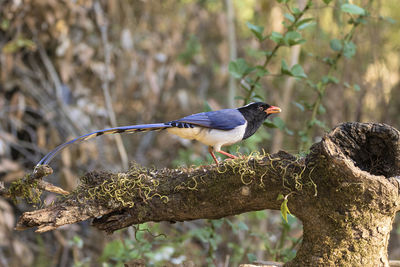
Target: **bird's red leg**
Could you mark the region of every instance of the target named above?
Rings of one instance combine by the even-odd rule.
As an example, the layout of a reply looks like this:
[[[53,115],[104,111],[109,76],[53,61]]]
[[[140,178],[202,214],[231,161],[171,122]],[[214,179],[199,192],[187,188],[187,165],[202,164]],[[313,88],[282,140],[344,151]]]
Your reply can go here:
[[[238,157],[236,156],[231,154],[221,150],[219,151],[218,152],[229,157],[233,159],[236,159]]]
[[[216,163],[218,166],[219,163],[214,153],[213,154],[213,149],[210,145],[209,148],[209,152]]]

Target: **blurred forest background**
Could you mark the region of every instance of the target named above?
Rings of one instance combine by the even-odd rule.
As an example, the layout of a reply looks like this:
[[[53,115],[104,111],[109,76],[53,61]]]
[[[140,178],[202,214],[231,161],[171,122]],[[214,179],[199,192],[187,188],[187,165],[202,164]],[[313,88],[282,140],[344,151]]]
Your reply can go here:
[[[168,121],[190,114],[208,110],[240,106],[247,102],[259,100],[281,107],[283,112],[271,120],[250,139],[230,149],[231,153],[261,151],[276,152],[280,149],[301,155],[327,131],[339,123],[347,121],[384,122],[400,129],[400,36],[399,32],[400,8],[397,0],[314,0],[269,1],[243,0],[118,1],[108,0],[0,0],[0,179],[7,185],[31,171],[40,158],[61,143],[83,134],[108,127]],[[302,236],[302,224],[292,216],[286,223],[277,211],[259,211],[219,220],[202,220],[180,223],[146,223],[107,235],[90,227],[89,222],[70,226],[40,235],[31,230],[14,232],[15,221],[22,212],[32,209],[31,204],[0,199],[0,266],[121,266],[132,259],[142,259],[150,266],[170,266],[191,260],[197,265],[236,266],[256,259],[286,261],[294,257]],[[67,190],[73,190],[84,172],[94,170],[121,170],[127,168],[130,161],[158,168],[197,165],[212,163],[205,146],[176,138],[163,132],[117,136],[106,136],[76,145],[64,151],[52,163],[55,173],[47,179]],[[389,258],[400,260],[400,220],[398,215],[391,235]],[[52,194],[43,194],[41,205],[49,204],[57,198]]]

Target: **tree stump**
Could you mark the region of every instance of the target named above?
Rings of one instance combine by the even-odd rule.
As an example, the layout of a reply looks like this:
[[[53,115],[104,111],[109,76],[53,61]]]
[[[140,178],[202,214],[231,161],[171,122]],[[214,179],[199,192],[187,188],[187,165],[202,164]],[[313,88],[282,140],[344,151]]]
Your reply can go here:
[[[24,213],[19,220],[17,228],[38,227],[38,232],[49,231],[61,226],[93,218],[93,226],[105,231],[110,232],[135,224],[151,221],[181,221],[199,219],[215,219],[251,211],[267,209],[280,209],[283,200],[278,200],[278,195],[282,194],[287,198],[290,211],[302,221],[304,229],[303,241],[295,258],[284,266],[388,266],[387,245],[392,224],[400,203],[399,191],[400,153],[399,131],[387,125],[378,123],[345,123],[336,127],[319,142],[313,145],[307,157],[297,157],[282,151],[274,154],[254,154],[233,160],[227,160],[219,164],[190,168],[156,170],[134,165],[126,172],[119,173],[97,172],[88,173],[81,179],[81,183],[71,195],[51,206],[42,209]]]

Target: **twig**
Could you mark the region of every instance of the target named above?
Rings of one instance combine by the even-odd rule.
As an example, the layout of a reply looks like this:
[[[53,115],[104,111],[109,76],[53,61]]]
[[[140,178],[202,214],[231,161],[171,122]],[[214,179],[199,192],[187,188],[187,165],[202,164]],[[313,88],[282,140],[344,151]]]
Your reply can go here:
[[[23,89],[24,93],[31,96],[40,104],[41,110],[41,114],[56,113],[61,119],[54,121],[56,125],[61,128],[60,133],[65,137],[72,135],[77,136],[84,132],[82,128],[72,120],[69,112],[65,112],[65,110],[58,105],[58,101],[54,101],[54,94],[51,93],[53,89],[49,82],[45,81],[45,78],[39,67],[35,62],[30,63],[35,65],[31,68],[36,70],[35,75],[37,77],[31,77],[31,75],[27,75],[27,71],[17,67],[16,66],[15,71],[22,77],[15,82]],[[41,85],[36,85],[34,79],[37,79]],[[42,88],[46,90],[38,90],[38,88]]]
[[[38,183],[38,188],[45,191],[54,193],[64,195],[69,195],[69,192],[59,187],[45,181],[41,180],[39,180]]]
[[[71,113],[69,112],[67,107],[65,106],[64,101],[62,95],[62,84],[58,74],[54,66],[48,56],[46,52],[39,41],[35,36],[35,42],[37,45],[40,56],[42,61],[52,80],[54,84],[58,103],[62,113],[63,113],[73,127],[74,133],[74,135],[79,135],[83,133],[84,132],[82,128],[76,122],[71,116]]]
[[[53,169],[50,166],[46,165],[42,165],[38,167],[37,167],[33,173],[29,176],[28,180],[31,181],[38,180],[38,188],[42,190],[55,193],[64,195],[68,195],[70,193],[67,191],[63,190],[63,189],[52,184],[42,180],[42,178],[49,175],[53,173]]]
[[[99,28],[101,34],[104,50],[104,58],[105,64],[104,77],[102,80],[102,87],[105,100],[106,106],[110,121],[112,127],[117,127],[117,123],[115,114],[112,102],[109,88],[110,70],[110,52],[108,38],[108,22],[104,15],[104,13],[99,2],[97,0],[94,4],[94,8],[96,16],[96,22]],[[121,159],[123,168],[128,169],[128,156],[120,135],[114,135],[117,146]]]
[[[42,46],[38,41],[38,38],[36,41],[39,53],[42,61],[52,80],[55,86],[55,90],[58,102],[59,101],[63,106],[63,95],[62,91],[63,91],[62,87],[62,83],[54,66],[48,56],[46,52]]]

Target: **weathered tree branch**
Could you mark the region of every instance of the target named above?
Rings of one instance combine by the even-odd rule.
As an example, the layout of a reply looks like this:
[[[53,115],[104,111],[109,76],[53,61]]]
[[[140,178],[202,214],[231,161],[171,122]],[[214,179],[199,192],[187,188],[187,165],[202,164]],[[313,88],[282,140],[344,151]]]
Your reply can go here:
[[[399,131],[385,124],[369,123],[344,123],[335,128],[318,143],[314,144],[305,158],[299,158],[282,151],[275,154],[256,155],[224,162],[218,166],[212,165],[189,169],[170,169],[154,170],[135,165],[127,173],[90,173],[83,177],[81,184],[74,193],[52,206],[39,210],[24,213],[19,220],[17,228],[38,227],[39,232],[52,230],[60,226],[94,218],[93,225],[98,228],[110,232],[135,224],[151,221],[181,221],[205,218],[218,218],[250,211],[266,209],[279,209],[282,201],[276,199],[280,193],[288,197],[289,210],[303,222],[304,232],[303,242],[294,260],[285,265],[290,266],[355,266],[359,265],[372,266],[388,266],[387,249],[389,235],[394,217],[400,206],[399,188],[400,162],[400,150]]]

